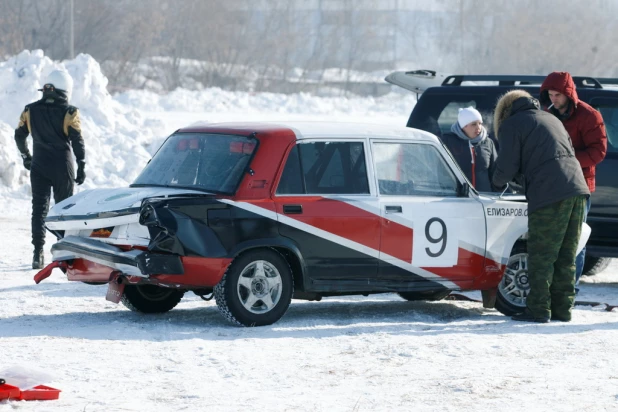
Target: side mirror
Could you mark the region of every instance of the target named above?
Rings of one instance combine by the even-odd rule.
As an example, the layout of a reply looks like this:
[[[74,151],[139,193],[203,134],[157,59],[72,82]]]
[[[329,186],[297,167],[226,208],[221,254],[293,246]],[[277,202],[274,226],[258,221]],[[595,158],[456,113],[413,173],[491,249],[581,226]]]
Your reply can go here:
[[[469,197],[470,191],[470,185],[466,182],[465,182],[459,186],[457,195],[459,196],[457,197]]]

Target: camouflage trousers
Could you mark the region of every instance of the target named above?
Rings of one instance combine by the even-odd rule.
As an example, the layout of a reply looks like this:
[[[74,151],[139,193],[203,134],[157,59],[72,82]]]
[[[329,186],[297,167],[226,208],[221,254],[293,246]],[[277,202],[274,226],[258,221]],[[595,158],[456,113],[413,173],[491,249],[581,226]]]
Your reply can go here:
[[[531,213],[528,217],[528,274],[530,290],[526,300],[527,307],[534,317],[543,318],[553,317],[563,320],[571,320],[571,311],[575,297],[575,262],[577,246],[580,238],[585,209],[586,197],[582,195],[569,198],[539,209]]]

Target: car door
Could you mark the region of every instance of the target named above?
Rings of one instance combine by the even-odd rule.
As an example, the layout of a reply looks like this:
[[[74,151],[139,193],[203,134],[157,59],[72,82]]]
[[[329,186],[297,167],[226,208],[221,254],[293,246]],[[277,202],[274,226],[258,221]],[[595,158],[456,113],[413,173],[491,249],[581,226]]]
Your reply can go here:
[[[306,276],[313,291],[371,290],[371,283],[377,276],[380,230],[380,219],[376,195],[371,190],[367,170],[366,140],[333,140],[300,141],[290,150],[274,198],[279,221],[279,233],[294,241],[298,246],[306,265]]]
[[[618,180],[615,176],[618,176],[618,98],[594,97],[590,100],[590,104],[600,112],[606,125],[607,137],[607,151],[605,159],[596,166],[596,189],[591,198],[591,207],[588,217],[588,223],[592,229],[592,237],[590,242],[599,244],[605,242],[614,243],[618,229]]]
[[[380,211],[383,217],[381,235],[379,275],[382,280],[397,282],[415,282],[419,288],[431,287],[428,283],[438,283],[453,289],[469,287],[475,278],[484,272],[486,233],[485,218],[482,204],[473,195],[459,196],[463,180],[459,179],[436,145],[421,142],[383,141],[372,141],[372,154],[377,181]]]

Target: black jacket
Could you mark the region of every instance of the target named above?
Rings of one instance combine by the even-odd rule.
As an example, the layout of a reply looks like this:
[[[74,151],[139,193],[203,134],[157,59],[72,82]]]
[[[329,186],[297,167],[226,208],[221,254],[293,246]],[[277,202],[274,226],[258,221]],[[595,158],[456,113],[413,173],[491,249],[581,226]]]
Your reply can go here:
[[[477,144],[472,146],[474,150],[475,156],[474,163],[472,163],[472,153],[469,142],[462,139],[454,133],[450,132],[443,135],[441,139],[444,144],[449,150],[460,167],[470,182],[474,182],[477,190],[481,192],[490,192],[498,190],[492,186],[491,182],[497,156],[497,153],[493,141],[488,137]],[[475,179],[471,178],[473,169],[475,173]]]
[[[538,101],[528,96],[514,94],[509,102],[509,93],[502,98],[496,109],[496,119],[494,123],[500,143],[500,149],[493,180],[494,186],[503,186],[519,173],[525,175],[526,191],[529,212],[574,196],[590,194],[579,163],[575,156],[575,152],[568,134],[561,122],[553,115],[539,109]]]
[[[85,162],[85,152],[84,143],[81,133],[81,128],[78,108],[69,105],[66,98],[53,92],[44,94],[42,99],[26,106],[20,117],[19,125],[15,132],[15,140],[19,150],[23,154],[29,154],[26,142],[27,137],[31,133],[33,140],[33,149],[31,170],[35,170],[45,173],[58,168],[67,168],[73,176],[73,162],[71,154],[71,146],[77,162]]]

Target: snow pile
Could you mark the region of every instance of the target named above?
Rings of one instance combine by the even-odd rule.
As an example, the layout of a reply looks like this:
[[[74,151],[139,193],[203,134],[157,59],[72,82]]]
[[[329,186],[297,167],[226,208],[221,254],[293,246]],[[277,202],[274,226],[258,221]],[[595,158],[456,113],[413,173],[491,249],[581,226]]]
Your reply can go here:
[[[20,197],[29,193],[29,179],[27,171],[22,167],[19,153],[14,142],[14,128],[18,126],[19,117],[25,105],[41,98],[39,90],[51,70],[60,69],[68,71],[75,81],[70,103],[80,108],[83,135],[86,142],[87,180],[83,187],[126,185],[128,180],[134,179],[151,155],[145,148],[153,139],[153,128],[141,128],[145,120],[140,113],[115,101],[107,91],[107,80],[101,72],[99,64],[90,56],[82,54],[70,61],[62,63],[54,62],[38,50],[33,52],[25,51],[0,64],[0,86],[4,92],[0,96],[0,144],[4,148],[0,156],[0,194],[5,195],[16,195]]]
[[[126,186],[132,182],[165,138],[177,129],[199,121],[205,122],[271,120],[340,120],[374,122],[403,125],[416,100],[412,93],[393,93],[379,98],[367,97],[316,97],[305,93],[289,94],[230,92],[215,88],[198,91],[178,89],[164,96],[146,91],[128,91],[113,97],[107,90],[108,82],[99,65],[91,56],[81,54],[74,59],[62,62],[53,62],[41,50],[23,52],[0,63],[0,126],[0,194],[6,199],[27,199],[30,193],[29,173],[24,169],[14,141],[14,131],[24,106],[39,99],[42,95],[38,92],[51,70],[60,69],[68,71],[75,81],[70,103],[80,109],[83,136],[86,144],[87,180],[78,190],[99,187],[113,187]]]

